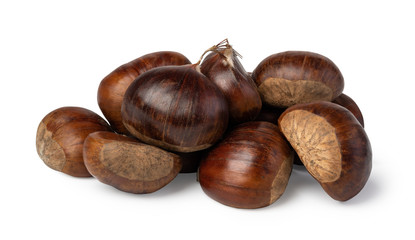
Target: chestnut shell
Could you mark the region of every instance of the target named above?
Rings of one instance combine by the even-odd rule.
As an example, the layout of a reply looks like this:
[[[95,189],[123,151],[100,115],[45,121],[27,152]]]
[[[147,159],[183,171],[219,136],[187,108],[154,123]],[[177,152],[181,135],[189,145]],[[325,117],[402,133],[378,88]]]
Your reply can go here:
[[[219,143],[209,152],[206,158],[201,163],[198,174],[200,184],[204,192],[213,199],[223,204],[238,208],[258,208],[268,206],[277,200],[284,193],[290,175],[292,170],[293,158],[293,151],[281,133],[276,125],[268,122],[253,122],[244,123],[237,126]]]
[[[224,94],[228,102],[230,114],[230,124],[236,124],[254,120],[261,110],[262,102],[256,86],[251,76],[247,73],[238,59],[236,54],[232,48],[229,45],[228,48],[223,49],[219,49],[207,55],[201,64],[201,72],[205,75],[219,87]]]
[[[123,123],[131,134],[144,142],[177,152],[192,152],[202,150],[211,146],[221,138],[228,125],[229,112],[226,100],[220,89],[205,76],[195,69],[196,65],[187,65],[183,66],[170,66],[155,68],[144,73],[133,82],[127,90],[124,97],[122,108],[122,115]]]
[[[330,143],[326,129],[320,129],[324,131],[320,131],[313,124],[307,128],[307,124],[311,124],[310,118],[306,119],[293,118],[293,120],[287,124],[282,124],[288,114],[297,111],[307,112],[327,122],[330,129],[334,129],[334,131],[336,142],[331,146],[336,146],[338,153],[340,156],[339,175],[335,180],[321,182],[315,177],[326,192],[334,199],[341,201],[345,201],[352,198],[361,191],[369,178],[372,167],[372,151],[369,139],[365,131],[354,115],[347,109],[337,104],[324,101],[305,104],[298,104],[287,109],[280,117],[278,123],[282,133],[285,135],[301,158],[301,154],[297,151],[306,145],[305,139],[309,139],[306,143],[313,143],[317,144],[323,141]],[[327,161],[332,161],[332,156],[322,153],[325,157],[311,164],[323,164]],[[332,169],[327,169],[328,164],[321,169],[327,172],[336,172]],[[316,144],[314,149],[323,152],[329,149],[320,149]],[[302,133],[309,131],[313,134],[308,137]],[[307,170],[310,171],[305,163]],[[292,128],[288,130],[287,126]]]
[[[129,133],[122,123],[121,114],[121,109],[123,97],[129,85],[141,74],[153,68],[162,66],[173,65],[181,65],[190,64],[190,61],[180,53],[171,51],[161,51],[159,52],[149,53],[120,66],[114,70],[103,79],[99,85],[97,97],[99,107],[111,126],[116,132],[128,135]]]
[[[357,119],[362,126],[363,128],[364,126],[364,120],[363,115],[355,101],[350,97],[347,95],[343,93],[339,96],[340,97],[335,98],[332,102],[344,107],[350,111]]]
[[[88,135],[85,141],[83,152],[84,161],[87,168],[90,173],[101,182],[112,186],[123,191],[133,193],[152,193],[162,188],[174,179],[180,171],[182,164],[179,156],[156,147],[142,143],[132,138],[111,132],[95,132]]]
[[[289,51],[271,55],[260,62],[252,74],[253,79],[257,85],[263,101],[268,104],[277,107],[287,107],[301,103],[306,103],[320,100],[331,101],[342,93],[344,86],[344,79],[338,67],[328,58],[317,53],[301,51]]]
[[[79,107],[63,107],[55,110],[46,115],[41,121],[38,128],[36,138],[36,147],[38,154],[47,166],[53,169],[75,177],[91,177],[84,164],[82,152],[85,138],[91,133],[98,131],[113,131],[106,121],[96,113],[87,109]]]

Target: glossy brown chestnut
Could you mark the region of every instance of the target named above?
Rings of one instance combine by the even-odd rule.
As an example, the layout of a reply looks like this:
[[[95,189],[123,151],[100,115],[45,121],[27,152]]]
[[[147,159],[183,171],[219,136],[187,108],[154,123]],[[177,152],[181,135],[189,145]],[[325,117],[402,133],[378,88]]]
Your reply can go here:
[[[179,172],[182,166],[180,158],[176,155],[156,147],[142,143],[132,138],[111,132],[96,132],[91,134],[86,138],[83,150],[84,162],[89,172],[100,181],[123,191],[133,193],[150,193],[159,190],[173,180]]]
[[[220,89],[198,70],[198,65],[186,65],[182,66],[168,66],[156,68],[148,71],[139,76],[130,86],[125,93],[122,108],[122,117],[124,125],[130,133],[142,141],[171,151],[182,152],[192,152],[202,150],[211,146],[221,138],[227,127],[229,111],[226,99]]]
[[[251,77],[245,70],[239,60],[237,54],[232,47],[226,40],[226,45],[222,48],[218,48],[207,56],[206,57],[201,64],[201,72],[219,87],[226,97],[229,107],[230,115],[230,123],[235,124],[254,120],[259,113],[261,109],[262,102],[256,86]]]
[[[42,119],[37,129],[36,142],[36,147],[38,154],[47,166],[55,170],[77,177],[91,177],[84,164],[82,153],[84,140],[90,133],[98,131],[112,131],[107,122],[97,114],[89,110],[78,107],[62,107],[51,112]]]
[[[117,68],[104,78],[99,85],[97,98],[99,107],[110,124],[116,132],[128,135],[129,134],[122,122],[121,115],[121,107],[124,94],[131,82],[144,72],[156,67],[171,65],[179,65],[190,64],[190,61],[180,53],[168,51],[161,51],[148,54],[140,57],[132,61],[122,65]]]
[[[301,103],[305,103],[322,100],[331,101],[342,93],[344,86],[344,80],[340,71],[334,63],[328,58],[316,53],[300,51],[289,51],[275,54],[264,59],[256,68],[253,72],[253,78],[258,87],[259,92],[263,101],[268,104],[277,107],[287,107]]]
[[[282,132],[295,150],[307,170],[321,185],[326,192],[333,198],[340,201],[345,201],[352,198],[361,191],[368,179],[371,171],[372,163],[372,154],[370,142],[362,126],[351,112],[338,104],[323,101],[312,103],[295,105],[287,109],[279,118],[279,126]]]
[[[340,105],[344,107],[350,111],[357,119],[362,126],[363,128],[364,126],[364,121],[363,116],[358,106],[354,100],[347,95],[342,93],[339,97],[335,98],[332,102]]]
[[[348,96],[342,93],[339,97],[335,98],[332,102],[344,107],[350,111],[357,119],[362,126],[363,127],[364,127],[364,123],[363,116],[357,104]],[[299,165],[303,165],[303,164],[296,153],[294,160],[294,164]]]
[[[205,193],[212,198],[221,203],[232,207],[241,208],[258,208],[268,206],[277,200],[283,193],[286,187],[292,170],[293,160],[293,151],[278,129],[277,125],[267,122],[248,122],[239,125],[208,153],[207,157],[201,163],[198,174],[199,181],[202,188]]]

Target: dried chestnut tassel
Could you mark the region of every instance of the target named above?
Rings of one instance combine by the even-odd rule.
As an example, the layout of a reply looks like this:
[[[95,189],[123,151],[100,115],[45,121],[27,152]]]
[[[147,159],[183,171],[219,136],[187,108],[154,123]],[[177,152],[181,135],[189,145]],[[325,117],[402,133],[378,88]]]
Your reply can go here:
[[[254,120],[260,112],[262,104],[261,99],[256,86],[251,76],[247,73],[238,59],[241,55],[235,51],[229,43],[227,39],[225,39],[214,48],[210,54],[206,56],[201,65],[201,72],[217,85],[226,97],[229,106],[230,116],[230,123],[235,124]]]

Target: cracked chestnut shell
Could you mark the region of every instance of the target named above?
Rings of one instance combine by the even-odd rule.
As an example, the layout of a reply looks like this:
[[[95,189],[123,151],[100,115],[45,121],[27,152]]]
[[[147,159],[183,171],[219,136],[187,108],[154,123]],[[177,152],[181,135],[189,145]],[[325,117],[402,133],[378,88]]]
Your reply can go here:
[[[226,97],[229,107],[230,115],[230,123],[235,124],[254,120],[261,110],[262,102],[256,86],[251,77],[245,70],[240,62],[234,49],[228,44],[225,48],[220,48],[206,56],[201,65],[201,72],[205,75],[219,87]]]
[[[179,53],[170,51],[161,51],[144,55],[138,58],[120,66],[114,70],[103,79],[100,84],[98,90],[97,98],[99,106],[104,115],[109,122],[111,126],[116,132],[129,135],[127,130],[122,123],[121,114],[121,109],[123,97],[129,85],[141,74],[153,68],[168,65],[181,65],[190,64],[190,61],[186,57]]]
[[[85,167],[82,154],[83,150],[83,144],[86,137],[91,133],[98,131],[112,131],[107,122],[97,114],[87,109],[78,107],[62,107],[51,112],[42,119],[37,129],[36,142],[36,147],[38,154],[47,166],[55,170],[77,177],[90,177],[90,174]]]
[[[295,150],[307,170],[320,184],[327,193],[334,199],[341,201],[349,200],[359,193],[366,183],[369,177],[372,166],[372,151],[368,136],[362,126],[351,112],[338,104],[322,101],[312,103],[295,105],[287,109],[279,118],[279,127],[282,132]]]
[[[253,72],[252,76],[257,86],[263,102],[273,106],[282,108],[291,106],[296,104],[305,103],[322,100],[327,101],[331,101],[342,93],[344,86],[344,79],[339,69],[331,60],[326,57],[316,53],[301,51],[289,51],[275,54],[274,54],[262,60]]]
[[[156,147],[142,143],[132,138],[111,132],[96,132],[89,135],[85,140],[83,151],[84,162],[89,172],[100,181],[123,191],[133,193],[150,193],[159,190],[173,180],[179,172],[182,166],[179,156]]]
[[[283,193],[286,187],[292,170],[293,162],[293,151],[281,133],[276,125],[268,122],[247,122],[237,126],[219,143],[210,151],[205,159],[201,162],[198,173],[199,182],[203,190],[208,196],[221,203],[232,207],[241,208],[258,208],[268,206],[277,200]]]
[[[226,99],[218,87],[198,70],[198,65],[185,65],[183,66],[168,66],[156,68],[148,71],[139,76],[130,86],[125,93],[122,108],[122,116],[123,122],[128,131],[143,142],[176,152],[193,152],[205,149],[211,146],[221,138],[228,126],[229,111]]]

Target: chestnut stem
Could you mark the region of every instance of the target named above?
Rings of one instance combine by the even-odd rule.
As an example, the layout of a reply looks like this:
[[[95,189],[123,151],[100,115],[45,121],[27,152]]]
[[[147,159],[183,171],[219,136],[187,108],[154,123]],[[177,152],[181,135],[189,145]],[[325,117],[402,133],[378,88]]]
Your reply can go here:
[[[222,49],[228,49],[233,47],[229,44],[229,42],[227,38],[226,38],[219,43],[211,47],[204,52],[201,56],[199,60],[195,65],[200,65],[200,64],[204,57],[207,53],[212,51],[217,53],[221,55],[223,55],[222,53],[217,50]],[[239,54],[239,53],[232,49],[237,56],[241,58],[243,57]]]

